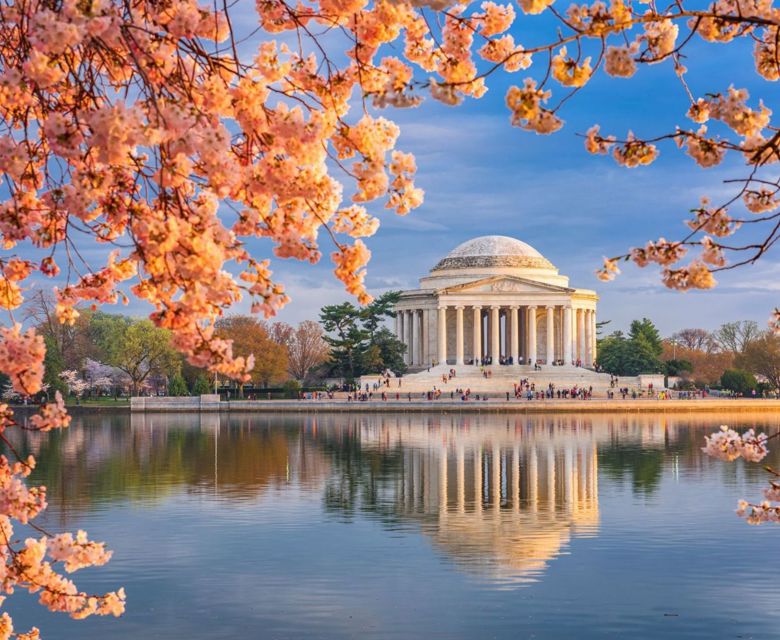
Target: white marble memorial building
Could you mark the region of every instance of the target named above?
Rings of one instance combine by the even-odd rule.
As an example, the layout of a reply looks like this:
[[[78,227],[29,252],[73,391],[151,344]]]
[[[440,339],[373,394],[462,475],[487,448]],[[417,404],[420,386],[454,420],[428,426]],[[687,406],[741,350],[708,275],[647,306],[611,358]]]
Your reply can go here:
[[[595,291],[570,287],[568,278],[534,248],[519,240],[505,236],[483,236],[462,243],[436,264],[427,276],[420,278],[420,289],[404,291],[396,307],[396,334],[407,346],[407,363],[412,370],[445,363],[458,366],[480,363],[522,365],[532,364],[592,366],[596,356],[596,312],[598,297]]]

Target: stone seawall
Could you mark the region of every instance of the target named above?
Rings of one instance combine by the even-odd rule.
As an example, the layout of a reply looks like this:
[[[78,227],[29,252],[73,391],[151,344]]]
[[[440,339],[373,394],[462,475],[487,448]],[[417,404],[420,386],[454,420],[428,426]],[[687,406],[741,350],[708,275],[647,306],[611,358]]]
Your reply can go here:
[[[130,412],[188,412],[221,411],[221,406],[219,394],[206,394],[198,396],[170,397],[132,397],[130,400]]]
[[[487,401],[452,401],[448,400],[428,401],[391,401],[349,402],[345,400],[248,400],[219,402],[218,396],[211,395],[191,398],[131,398],[131,412],[207,412],[262,413],[374,412],[459,413],[621,413],[664,412],[672,413],[734,411],[776,413],[780,418],[780,400],[725,399],[669,400],[560,400],[506,401],[494,398]]]

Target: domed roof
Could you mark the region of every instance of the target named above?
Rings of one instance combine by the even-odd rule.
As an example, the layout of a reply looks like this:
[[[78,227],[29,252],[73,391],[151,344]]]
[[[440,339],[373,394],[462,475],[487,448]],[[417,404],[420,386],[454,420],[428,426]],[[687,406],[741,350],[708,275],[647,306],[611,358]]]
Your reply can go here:
[[[552,264],[540,253],[530,245],[512,237],[497,235],[477,237],[460,244],[435,266],[433,270],[492,267],[521,267],[554,268]]]

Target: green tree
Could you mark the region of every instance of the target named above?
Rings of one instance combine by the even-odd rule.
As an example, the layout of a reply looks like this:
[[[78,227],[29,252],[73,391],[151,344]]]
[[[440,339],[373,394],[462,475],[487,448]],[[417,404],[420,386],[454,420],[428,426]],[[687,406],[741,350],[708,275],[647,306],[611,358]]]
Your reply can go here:
[[[388,291],[376,298],[362,309],[360,313],[363,328],[368,334],[370,343],[374,343],[376,334],[382,327],[383,322],[388,318],[395,317],[394,307],[400,298],[401,291]]]
[[[663,342],[659,332],[652,321],[647,318],[642,318],[642,320],[636,320],[632,321],[629,332],[629,339],[636,344],[640,344],[648,353],[659,359],[663,351]]]
[[[115,367],[127,374],[131,381],[132,394],[136,396],[144,381],[153,375],[163,375],[170,376],[180,371],[180,357],[171,344],[169,331],[157,327],[149,320],[137,320],[122,316],[99,313],[92,320],[93,327],[105,363]]]
[[[680,359],[670,359],[663,362],[665,375],[675,377],[684,375],[684,374],[693,372],[693,365],[689,361]]]
[[[176,372],[170,378],[167,391],[169,396],[185,396],[189,395],[186,383],[180,372]]]
[[[52,397],[57,390],[65,396],[67,396],[67,387],[62,379],[60,375],[65,368],[63,358],[59,346],[54,338],[48,334],[44,334],[44,340],[46,347],[46,352],[44,360],[44,383],[48,385],[47,396]]]
[[[757,388],[757,381],[754,375],[748,371],[740,369],[731,369],[724,371],[721,380],[721,384],[723,388],[746,396],[751,394],[752,391]]]
[[[619,331],[613,333],[599,342],[598,353],[598,364],[603,370],[616,375],[627,376],[633,376],[643,373],[657,373],[663,371],[663,365],[660,359],[663,348],[663,344],[658,331],[654,324],[646,318],[632,322],[628,337]]]
[[[400,296],[400,292],[386,292],[360,310],[349,302],[323,307],[320,314],[320,321],[327,334],[323,338],[331,348],[329,366],[331,373],[352,379],[364,374],[382,371],[388,369],[401,374],[407,369],[402,357],[407,347],[383,324],[389,318],[395,315],[393,309]]]
[[[205,374],[202,373],[196,377],[194,382],[192,386],[192,395],[197,396],[213,393],[213,389],[208,379]]]
[[[300,396],[301,387],[300,383],[294,379],[288,379],[283,385],[284,394],[286,398],[292,399],[296,399]]]
[[[360,363],[362,356],[368,345],[369,334],[360,325],[360,310],[348,301],[338,305],[331,305],[323,307],[320,313],[320,321],[323,328],[327,333],[324,339],[330,347],[330,364],[333,372],[351,379],[360,375]]]
[[[390,370],[396,373],[403,373],[406,369],[406,365],[404,361],[404,355],[407,347],[386,327],[383,327],[375,333],[371,346],[376,352],[378,357],[372,368],[366,367],[365,372]]]

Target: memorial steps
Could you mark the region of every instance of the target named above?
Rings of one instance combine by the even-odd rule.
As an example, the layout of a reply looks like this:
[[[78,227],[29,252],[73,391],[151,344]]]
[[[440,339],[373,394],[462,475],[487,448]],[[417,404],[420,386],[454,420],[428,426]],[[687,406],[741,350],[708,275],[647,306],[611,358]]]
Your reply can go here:
[[[391,393],[420,393],[440,389],[447,394],[456,389],[470,389],[473,394],[503,395],[514,390],[514,385],[524,379],[535,385],[537,391],[545,390],[551,382],[555,389],[587,388],[592,387],[595,396],[604,397],[610,388],[611,375],[604,373],[599,373],[587,368],[570,366],[542,366],[541,370],[536,371],[530,365],[494,365],[483,368],[492,374],[486,379],[479,367],[472,366],[438,365],[430,369],[404,375],[401,379],[401,387],[398,386],[398,378],[390,378],[390,386],[379,389]],[[640,377],[621,377],[614,391],[619,388],[640,389]],[[361,386],[364,390],[367,383],[372,391],[374,384],[383,379],[378,375],[366,375],[361,378]],[[451,369],[455,370],[456,375],[445,383],[443,378]]]

